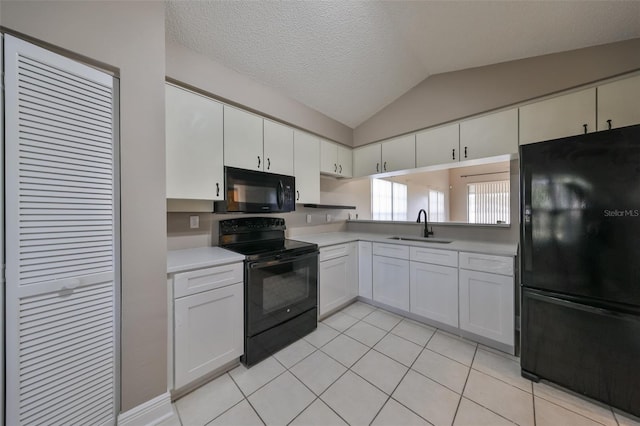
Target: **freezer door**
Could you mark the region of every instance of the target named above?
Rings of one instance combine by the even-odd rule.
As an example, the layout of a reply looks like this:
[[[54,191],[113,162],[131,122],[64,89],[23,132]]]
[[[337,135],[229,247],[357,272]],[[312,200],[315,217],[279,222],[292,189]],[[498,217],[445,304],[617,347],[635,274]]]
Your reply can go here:
[[[548,296],[541,292],[524,288],[523,293],[521,365],[523,371],[551,381],[640,417],[640,370],[637,363],[640,358],[640,315],[624,314]]]
[[[520,154],[521,168],[521,213],[522,281],[524,286],[561,293],[640,306],[640,190],[640,125],[631,127],[522,146]]]

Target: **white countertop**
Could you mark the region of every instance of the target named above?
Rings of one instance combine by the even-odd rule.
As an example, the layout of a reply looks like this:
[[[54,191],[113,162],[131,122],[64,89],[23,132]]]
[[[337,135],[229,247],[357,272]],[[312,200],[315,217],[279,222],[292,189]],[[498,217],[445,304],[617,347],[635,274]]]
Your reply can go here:
[[[168,251],[167,258],[167,273],[172,273],[201,268],[210,267],[243,261],[245,256],[219,247],[202,247],[188,249]]]
[[[497,243],[477,241],[454,240],[450,243],[445,244],[439,243],[429,243],[428,238],[423,241],[397,240],[388,239],[396,235],[370,233],[348,232],[334,232],[330,233],[302,235],[290,238],[292,239],[317,244],[320,248],[332,245],[355,241],[367,241],[410,246],[417,246],[448,250],[469,252],[508,256],[515,256],[517,253],[518,245],[515,243]],[[421,237],[397,235],[403,237],[421,239]]]

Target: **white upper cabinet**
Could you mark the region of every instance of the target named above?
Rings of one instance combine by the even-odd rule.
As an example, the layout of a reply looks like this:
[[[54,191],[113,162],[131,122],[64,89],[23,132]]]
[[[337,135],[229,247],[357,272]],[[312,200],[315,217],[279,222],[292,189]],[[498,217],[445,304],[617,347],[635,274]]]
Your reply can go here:
[[[503,111],[464,121],[460,123],[460,160],[476,159],[508,154],[517,153],[518,149],[518,108]]]
[[[401,170],[413,169],[416,167],[415,156],[415,134],[411,134],[383,142],[381,150],[382,154],[382,163],[381,172],[387,172]]]
[[[291,128],[264,118],[264,171],[284,175],[294,175],[294,130]]]
[[[527,105],[520,108],[520,129],[519,138],[520,144],[526,144],[582,134],[596,130],[596,88],[591,88]]]
[[[320,203],[320,142],[318,138],[309,134],[296,130],[294,133],[294,175],[296,179],[296,203]]]
[[[380,143],[369,145],[353,150],[353,176],[358,177],[367,176],[387,172],[412,169],[416,167],[415,160],[415,134],[405,136],[396,138]]]
[[[616,81],[597,87],[597,108],[598,125],[597,130],[606,130],[610,128],[617,128],[640,123],[640,75],[630,78]]]
[[[328,141],[320,139],[320,169],[321,173],[342,177],[352,177],[352,158],[351,149]]]
[[[224,165],[229,166],[253,170],[264,170],[265,166],[265,160],[263,154],[263,118],[224,104]]]
[[[353,173],[353,160],[352,149],[338,144],[338,172],[341,177],[351,178]]]
[[[320,142],[320,172],[328,174],[337,175],[338,173],[337,145],[328,141],[321,139]]]
[[[368,176],[381,172],[381,144],[371,144],[353,150],[353,176],[356,177]]]
[[[223,105],[198,94],[170,85],[166,85],[166,197],[173,199],[187,199],[218,200],[223,198],[221,187],[223,183]]]
[[[459,161],[460,155],[459,144],[460,146],[460,125],[457,123],[428,130],[416,134],[416,167],[422,167]]]

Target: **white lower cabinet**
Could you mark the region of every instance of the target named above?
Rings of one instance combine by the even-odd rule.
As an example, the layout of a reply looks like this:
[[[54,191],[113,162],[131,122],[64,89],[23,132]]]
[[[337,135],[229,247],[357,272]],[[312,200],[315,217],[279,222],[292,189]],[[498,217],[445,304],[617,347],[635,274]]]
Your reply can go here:
[[[243,283],[232,285],[176,299],[174,303],[175,337],[175,389],[180,388],[233,360],[239,358],[244,352],[243,325]]]
[[[358,244],[358,276],[359,290],[358,295],[365,298],[372,299],[373,295],[372,282],[373,278],[372,251],[372,242],[359,241]]]
[[[169,331],[170,353],[169,373],[173,383],[172,389],[177,390],[239,358],[244,352],[244,300],[243,263],[234,263],[170,274],[168,280],[172,323]]]
[[[409,261],[404,259],[386,257],[373,255],[373,300],[402,310],[409,311],[410,307],[409,272]]]
[[[458,327],[458,268],[411,261],[410,266],[410,312],[454,327]]]
[[[357,258],[356,254],[357,242],[349,243],[326,247],[320,249],[319,275],[319,316],[321,317],[343,306],[358,296],[357,263]]]
[[[477,270],[459,269],[459,317],[461,329],[509,346],[513,347],[515,343],[514,318],[514,275],[503,275]],[[502,258],[506,261],[514,262],[512,258]],[[476,264],[476,269],[483,269],[481,264]],[[461,259],[465,253],[460,253]]]

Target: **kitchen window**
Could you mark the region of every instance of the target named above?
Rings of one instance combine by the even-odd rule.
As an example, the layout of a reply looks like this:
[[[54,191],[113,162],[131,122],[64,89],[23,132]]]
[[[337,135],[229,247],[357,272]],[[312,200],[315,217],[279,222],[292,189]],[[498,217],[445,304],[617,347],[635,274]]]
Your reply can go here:
[[[474,183],[468,184],[468,223],[487,224],[506,224],[510,223],[510,180],[501,181]]]
[[[372,179],[372,220],[384,220],[407,221],[407,185],[380,179]]]
[[[429,190],[428,199],[428,218],[429,222],[445,222],[445,209],[444,192],[435,190]]]

